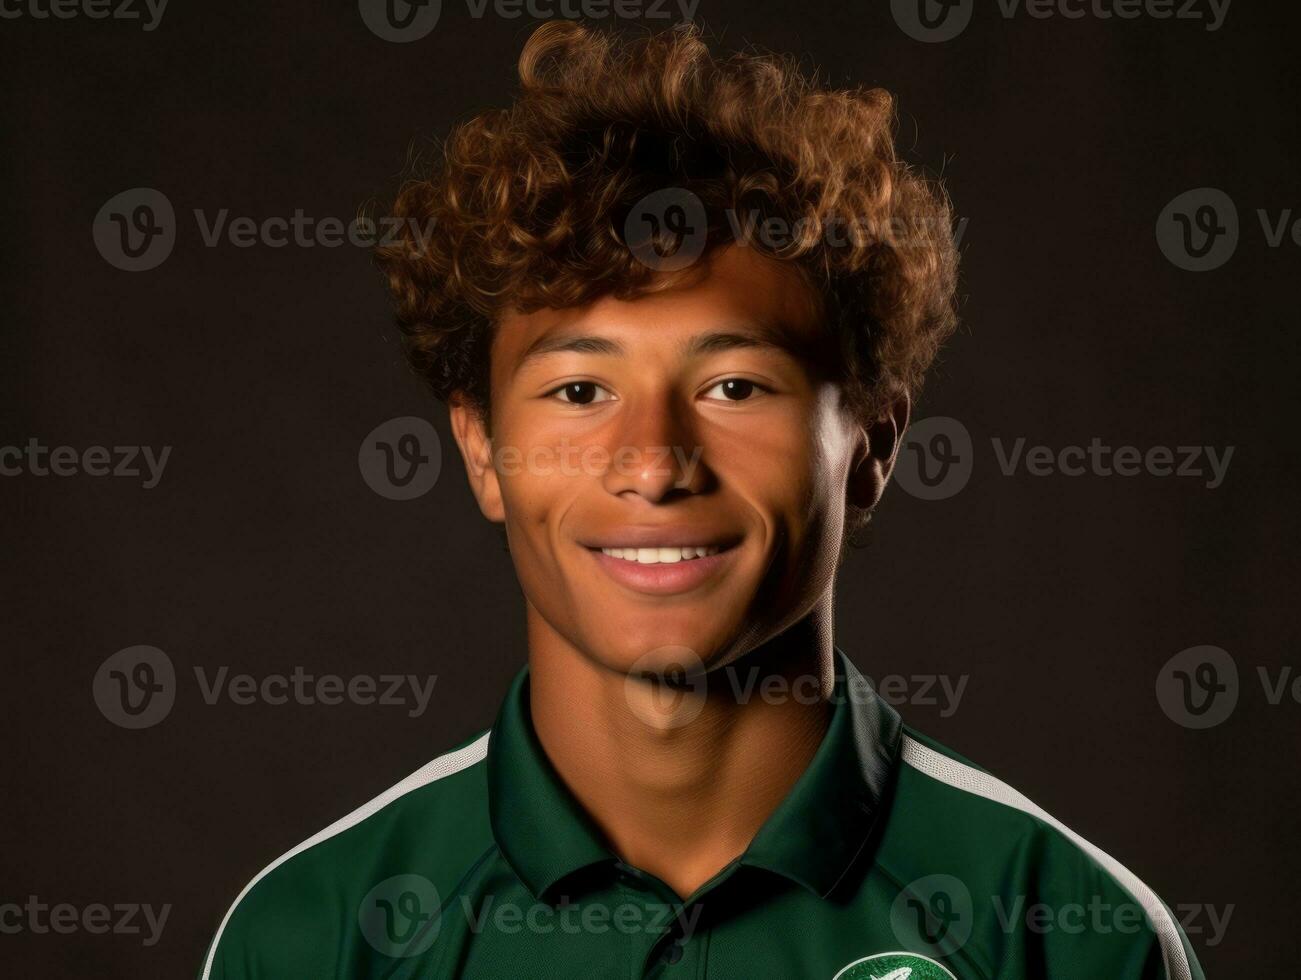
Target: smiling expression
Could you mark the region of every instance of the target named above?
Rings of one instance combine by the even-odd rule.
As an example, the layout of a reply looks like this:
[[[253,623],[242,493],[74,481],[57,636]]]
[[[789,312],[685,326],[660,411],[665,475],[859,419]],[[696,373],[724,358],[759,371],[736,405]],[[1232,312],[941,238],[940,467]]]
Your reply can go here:
[[[842,405],[841,389],[829,367],[835,346],[822,326],[815,294],[796,270],[742,247],[716,251],[698,282],[628,300],[605,297],[584,307],[508,314],[497,325],[491,355],[491,435],[464,405],[453,404],[453,424],[482,510],[505,526],[516,571],[530,607],[531,627],[546,629],[595,662],[624,672],[657,650],[687,648],[711,667],[732,661],[798,620],[831,594],[847,501],[868,435]]]

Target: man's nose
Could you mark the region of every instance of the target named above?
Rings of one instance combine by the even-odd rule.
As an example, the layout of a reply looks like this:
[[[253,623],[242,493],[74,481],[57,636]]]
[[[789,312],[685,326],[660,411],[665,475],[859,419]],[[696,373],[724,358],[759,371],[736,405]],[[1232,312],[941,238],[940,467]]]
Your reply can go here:
[[[653,397],[643,396],[628,404],[617,434],[617,445],[611,449],[611,463],[604,476],[604,486],[614,495],[636,495],[652,503],[661,503],[678,496],[702,492],[709,480],[696,430],[689,416],[689,407],[681,405],[680,400],[667,393]]]

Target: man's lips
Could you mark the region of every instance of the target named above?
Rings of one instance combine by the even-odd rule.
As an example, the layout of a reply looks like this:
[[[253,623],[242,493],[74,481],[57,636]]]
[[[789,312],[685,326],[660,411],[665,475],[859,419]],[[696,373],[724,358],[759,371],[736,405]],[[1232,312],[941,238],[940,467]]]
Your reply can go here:
[[[731,547],[704,556],[666,561],[644,562],[614,556],[599,549],[589,548],[588,553],[592,555],[599,567],[617,583],[638,592],[657,595],[671,595],[691,591],[722,572],[733,560],[739,549]]]
[[[738,550],[739,538],[721,536],[715,531],[680,527],[627,526],[582,543],[600,568],[617,583],[638,592],[659,595],[679,594],[697,588],[722,571],[733,559]]]

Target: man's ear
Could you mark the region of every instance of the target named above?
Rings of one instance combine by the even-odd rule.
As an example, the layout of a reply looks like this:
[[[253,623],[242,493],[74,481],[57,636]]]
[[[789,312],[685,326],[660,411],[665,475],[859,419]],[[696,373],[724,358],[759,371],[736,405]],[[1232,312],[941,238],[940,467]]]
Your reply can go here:
[[[847,488],[850,503],[869,512],[879,503],[892,472],[903,437],[910,420],[911,396],[905,391],[891,401],[876,420],[863,428],[862,438],[849,479]]]
[[[493,448],[484,417],[463,394],[458,392],[453,394],[448,404],[452,431],[465,464],[469,483],[484,516],[496,523],[504,523],[504,511],[498,475],[493,464]]]

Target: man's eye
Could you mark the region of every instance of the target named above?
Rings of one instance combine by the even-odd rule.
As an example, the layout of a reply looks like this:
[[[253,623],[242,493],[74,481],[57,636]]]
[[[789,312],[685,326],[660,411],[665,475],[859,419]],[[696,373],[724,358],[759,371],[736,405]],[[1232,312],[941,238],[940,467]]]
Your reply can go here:
[[[706,397],[734,401],[746,400],[762,389],[755,383],[746,379],[736,378],[724,380],[710,388],[706,393]]]
[[[551,396],[568,403],[582,405],[608,400],[612,397],[611,392],[592,382],[573,382],[562,386],[551,392]]]

